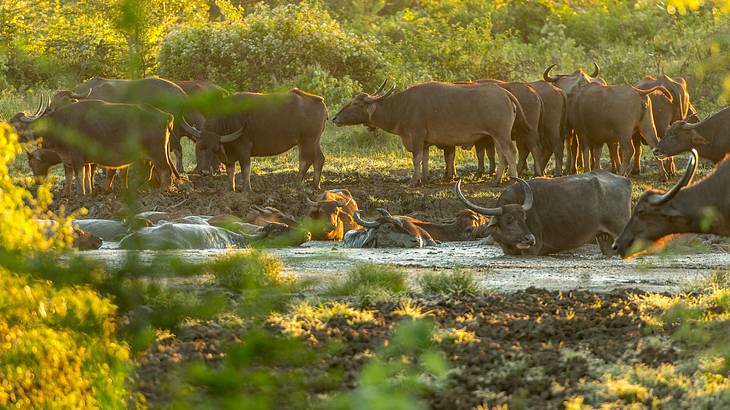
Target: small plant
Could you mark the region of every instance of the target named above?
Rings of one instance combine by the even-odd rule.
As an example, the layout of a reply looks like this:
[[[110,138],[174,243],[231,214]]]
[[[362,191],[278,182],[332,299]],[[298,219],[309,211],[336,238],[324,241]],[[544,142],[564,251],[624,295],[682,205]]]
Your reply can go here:
[[[326,294],[332,296],[350,296],[362,300],[375,300],[377,301],[388,300],[396,295],[405,293],[408,289],[405,281],[406,273],[402,270],[396,267],[387,265],[367,264],[360,264],[350,271],[343,282],[333,284],[327,289]]]
[[[291,283],[291,279],[281,274],[282,264],[280,260],[269,254],[255,250],[250,252],[233,254],[219,258],[210,263],[207,267],[221,286],[232,290],[239,291],[281,286]]]
[[[425,295],[474,295],[479,292],[479,286],[474,278],[472,273],[464,270],[456,269],[449,273],[441,272],[427,272],[418,277],[418,284]]]

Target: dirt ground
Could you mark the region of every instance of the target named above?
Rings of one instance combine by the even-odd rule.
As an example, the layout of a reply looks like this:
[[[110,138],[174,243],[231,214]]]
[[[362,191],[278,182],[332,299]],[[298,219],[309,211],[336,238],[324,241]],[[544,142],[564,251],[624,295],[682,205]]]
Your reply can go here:
[[[506,403],[511,408],[561,408],[565,400],[580,393],[581,386],[599,378],[597,367],[623,360],[654,366],[675,361],[681,353],[671,345],[658,349],[641,343],[643,326],[634,296],[642,292],[628,290],[605,294],[578,291],[560,292],[530,288],[513,294],[488,294],[480,296],[443,298],[416,301],[421,311],[435,322],[438,332],[437,344],[445,353],[451,367],[455,369],[447,387],[427,399],[431,408],[438,409],[470,409],[483,404],[488,408]],[[374,320],[359,322],[346,317],[333,317],[321,328],[309,326],[305,320],[298,324],[303,330],[302,337],[317,349],[326,350],[327,343],[337,339],[343,344],[341,348],[307,371],[309,380],[321,380],[329,371],[344,375],[333,388],[354,388],[361,367],[371,355],[386,343],[395,324],[403,319],[401,305],[396,302],[363,306],[374,313]],[[139,388],[154,408],[165,404],[171,399],[161,387],[176,364],[195,360],[217,363],[224,357],[225,346],[239,338],[243,331],[211,322],[197,322],[181,330],[177,336],[160,337],[140,359]],[[309,395],[327,393],[313,384]],[[270,324],[276,332],[284,333],[286,329]],[[281,402],[282,408],[298,407]]]

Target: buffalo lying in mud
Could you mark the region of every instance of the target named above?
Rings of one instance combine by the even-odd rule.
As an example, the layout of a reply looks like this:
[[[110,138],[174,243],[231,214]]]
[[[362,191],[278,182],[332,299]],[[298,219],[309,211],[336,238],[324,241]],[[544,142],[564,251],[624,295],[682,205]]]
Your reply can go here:
[[[353,248],[419,248],[437,245],[428,232],[414,224],[408,218],[394,217],[384,210],[379,209],[381,216],[373,221],[367,221],[362,219],[360,215],[361,211],[355,211],[353,218],[360,225],[366,229],[362,230],[352,230],[346,233],[343,240],[346,247]]]
[[[715,163],[721,161],[730,151],[730,114],[730,108],[726,108],[695,124],[684,121],[675,122],[666,132],[664,137],[654,149],[654,154],[658,157],[672,156],[677,154],[695,149],[700,157],[705,158]]]
[[[87,164],[95,164],[107,168],[124,168],[133,162],[151,161],[161,182],[161,187],[167,188],[171,185],[172,177],[180,177],[170,159],[169,138],[173,120],[171,115],[154,108],[136,105],[108,103],[98,100],[84,100],[49,111],[43,110],[41,115],[33,116],[18,116],[11,118],[11,123],[25,139],[32,140],[39,136],[43,138],[43,147],[55,151],[61,158],[66,170],[65,193],[70,194],[72,181],[75,176],[78,191],[85,194],[90,186]]]
[[[354,221],[353,216],[354,212],[358,210],[358,206],[351,193],[345,189],[335,189],[326,191],[320,194],[315,202],[308,199],[309,210],[306,212],[312,222],[313,238],[316,240],[326,240],[339,241],[343,240],[345,233],[351,230],[357,230],[362,228]]]
[[[448,147],[471,146],[486,138],[492,137],[499,157],[495,182],[500,182],[506,166],[509,165],[510,175],[516,177],[516,148],[510,137],[514,126],[518,129],[530,130],[530,126],[516,97],[504,89],[494,84],[486,83],[457,84],[437,82],[430,82],[414,85],[403,91],[394,94],[395,83],[383,95],[376,95],[385,87],[385,81],[373,96],[361,92],[345,105],[333,118],[334,125],[340,126],[364,124],[369,127],[379,128],[400,136],[404,146],[413,156],[413,175],[410,185],[415,186],[426,181],[428,174],[428,146]]]
[[[297,145],[299,150],[299,181],[303,181],[309,168],[314,166],[313,188],[319,190],[321,173],[325,158],[320,147],[320,137],[324,129],[327,113],[323,98],[295,88],[285,93],[264,94],[243,92],[235,94],[222,100],[220,105],[229,111],[208,115],[204,126],[200,131],[183,120],[186,131],[197,137],[196,150],[202,172],[206,173],[214,162],[216,157],[225,164],[231,189],[235,191],[235,163],[239,162],[243,176],[243,191],[252,192],[250,180],[251,158],[278,155]]]
[[[612,246],[625,258],[645,249],[650,245],[668,235],[682,233],[707,233],[730,237],[730,187],[728,183],[730,176],[730,163],[726,160],[719,163],[714,172],[698,183],[689,186],[697,167],[698,157],[696,150],[691,150],[691,154],[684,174],[678,183],[668,191],[663,193],[653,190],[646,191],[640,198],[632,213],[630,220]]]
[[[456,214],[455,218],[449,221],[440,223],[425,221],[408,216],[397,216],[397,218],[408,220],[415,225],[428,232],[433,239],[440,242],[467,241],[475,240],[484,236],[489,219],[486,217],[468,209],[464,209]],[[384,211],[380,208],[379,211]]]
[[[101,237],[85,230],[81,228],[77,225],[73,223],[72,228],[74,233],[74,237],[72,247],[79,250],[92,250],[99,249],[102,245],[103,241]],[[50,236],[53,235],[52,229],[58,225],[58,222],[54,220],[42,219],[35,220],[39,225],[47,230],[46,235]]]
[[[478,206],[468,201],[461,192],[461,181],[457,182],[455,191],[460,200],[471,210],[492,217],[486,231],[502,248],[506,255],[544,255],[576,248],[597,239],[602,252],[607,255],[612,253],[610,247],[611,243],[629,219],[631,211],[631,182],[626,178],[601,171],[584,174],[567,176],[552,179],[536,178],[527,182],[521,179],[503,191],[498,200],[496,207],[490,208]]]
[[[272,223],[257,228],[254,233],[234,232],[224,228],[202,223],[183,223],[165,222],[158,226],[144,227],[124,237],[120,242],[119,246],[123,249],[148,249],[152,250],[175,249],[220,249],[236,247],[240,248],[250,246],[277,246],[298,245],[310,239],[308,232],[304,235],[295,235],[301,238],[298,242],[290,242],[295,236],[289,236],[293,229],[284,224]]]

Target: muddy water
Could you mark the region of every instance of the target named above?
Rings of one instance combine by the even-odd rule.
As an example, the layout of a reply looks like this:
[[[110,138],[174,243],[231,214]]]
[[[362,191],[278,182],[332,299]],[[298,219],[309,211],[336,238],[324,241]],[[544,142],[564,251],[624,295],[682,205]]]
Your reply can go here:
[[[595,291],[608,291],[621,288],[633,288],[661,292],[678,292],[686,283],[700,279],[714,271],[730,267],[730,254],[722,253],[680,254],[642,257],[629,260],[602,257],[596,245],[587,245],[575,251],[552,256],[534,257],[520,257],[504,256],[499,247],[481,245],[474,242],[446,243],[435,248],[415,249],[347,249],[331,242],[310,242],[298,248],[274,249],[267,251],[281,258],[287,272],[303,278],[334,279],[340,277],[354,265],[362,262],[394,264],[405,267],[413,279],[420,273],[427,271],[461,268],[471,270],[484,288],[508,292],[531,287],[536,287],[554,290],[584,289]],[[183,251],[143,251],[138,253],[142,259],[151,259],[158,255],[176,255],[190,261],[197,261],[237,250],[187,250]],[[89,256],[105,260],[112,267],[122,264],[127,251],[115,249],[115,243],[106,243],[102,249],[83,253]]]

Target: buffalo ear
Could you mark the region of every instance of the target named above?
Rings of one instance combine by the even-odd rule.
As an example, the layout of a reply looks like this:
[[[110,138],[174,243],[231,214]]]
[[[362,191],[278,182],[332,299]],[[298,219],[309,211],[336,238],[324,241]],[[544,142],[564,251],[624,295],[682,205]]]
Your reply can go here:
[[[709,144],[709,141],[697,132],[693,132],[692,134],[691,141],[694,145],[705,145]]]
[[[499,226],[496,217],[492,217],[487,225],[485,229],[485,232],[490,234],[498,231],[499,230]]]
[[[678,210],[672,206],[665,206],[661,211],[662,215],[669,217],[680,217],[684,215]]]

